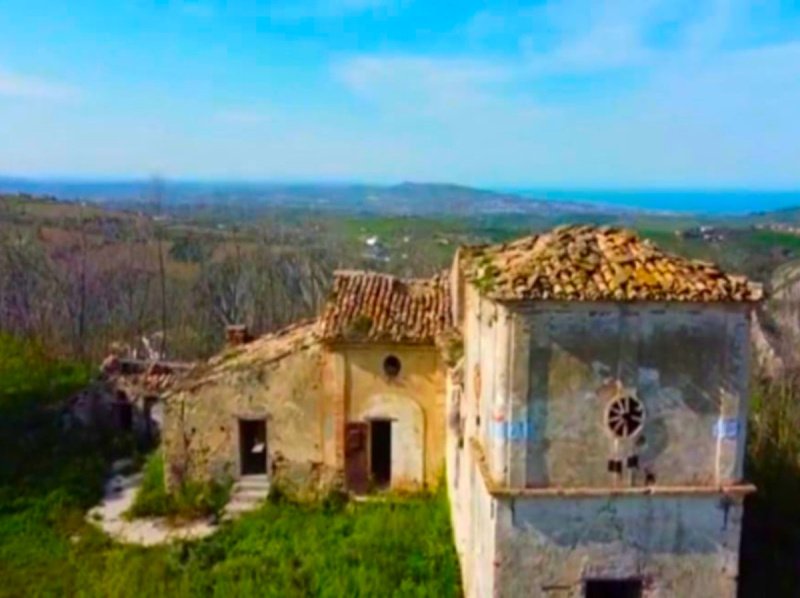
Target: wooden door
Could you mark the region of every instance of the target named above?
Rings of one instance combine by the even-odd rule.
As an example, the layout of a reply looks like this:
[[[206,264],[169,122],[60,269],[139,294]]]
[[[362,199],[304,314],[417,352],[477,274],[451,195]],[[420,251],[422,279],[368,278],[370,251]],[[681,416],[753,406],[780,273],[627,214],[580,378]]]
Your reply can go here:
[[[351,422],[346,425],[345,452],[345,478],[348,489],[358,494],[363,494],[368,491],[369,481],[367,442],[368,426],[367,422]]]

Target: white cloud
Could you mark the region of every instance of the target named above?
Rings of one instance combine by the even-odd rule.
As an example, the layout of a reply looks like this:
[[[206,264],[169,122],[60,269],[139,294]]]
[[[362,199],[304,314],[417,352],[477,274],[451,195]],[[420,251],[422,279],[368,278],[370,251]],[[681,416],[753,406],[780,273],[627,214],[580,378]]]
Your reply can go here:
[[[564,185],[787,185],[800,184],[795,163],[800,155],[800,118],[800,42],[733,48],[727,43],[736,32],[740,10],[721,0],[696,12],[685,12],[685,6],[659,13],[660,3],[615,4],[612,12],[604,2],[593,14],[579,17],[577,24],[547,5],[545,27],[558,23],[560,34],[546,43],[535,43],[491,60],[474,45],[462,56],[404,55],[363,55],[336,62],[333,72],[358,101],[368,101],[375,114],[364,118],[394,139],[403,139],[420,149],[408,168],[446,173],[445,178],[472,181],[478,175],[494,181]],[[484,12],[461,33],[466,36],[496,35],[504,28],[500,16]],[[652,32],[664,21],[670,23],[669,39],[653,39]],[[623,85],[612,76],[617,68],[636,75]],[[567,80],[556,101],[545,92]],[[527,35],[515,20],[515,33],[521,41]],[[613,101],[602,101],[604,92],[613,91]],[[531,11],[515,15],[532,19]]]
[[[335,76],[356,96],[377,106],[389,109],[396,115],[401,113],[423,117],[437,117],[450,122],[457,122],[472,113],[504,109],[498,103],[506,104],[501,88],[513,79],[515,72],[506,65],[479,60],[426,57],[403,55],[355,56],[335,63],[333,70]]]
[[[31,99],[57,101],[64,101],[75,100],[81,95],[77,88],[64,84],[43,79],[11,72],[0,69],[0,96],[22,99]]]

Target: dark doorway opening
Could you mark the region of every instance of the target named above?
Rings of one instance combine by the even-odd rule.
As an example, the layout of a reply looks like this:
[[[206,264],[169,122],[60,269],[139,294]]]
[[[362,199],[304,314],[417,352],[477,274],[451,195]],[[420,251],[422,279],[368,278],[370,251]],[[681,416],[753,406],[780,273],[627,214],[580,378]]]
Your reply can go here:
[[[266,474],[267,470],[267,465],[266,422],[262,420],[239,420],[239,427],[241,475],[257,475]]]
[[[370,423],[371,428],[370,433],[370,465],[372,478],[377,487],[385,487],[389,485],[391,481],[391,420],[372,420]]]
[[[642,581],[637,579],[611,580],[606,579],[602,580],[586,580],[585,593],[586,598],[641,598],[642,594]]]

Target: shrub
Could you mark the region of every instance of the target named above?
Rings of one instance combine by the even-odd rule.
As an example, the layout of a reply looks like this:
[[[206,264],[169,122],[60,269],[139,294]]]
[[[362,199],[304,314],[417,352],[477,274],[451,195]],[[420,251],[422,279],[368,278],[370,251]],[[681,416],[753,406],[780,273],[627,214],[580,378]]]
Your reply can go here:
[[[800,494],[800,373],[784,375],[775,380],[762,380],[755,385],[751,405],[746,464],[746,478],[757,485],[757,492],[747,498],[743,530],[740,584],[742,596],[794,596],[800,584],[800,504],[797,498]]]
[[[186,482],[172,492],[168,492],[165,487],[163,458],[160,452],[155,452],[148,458],[143,471],[142,483],[130,508],[126,514],[127,518],[148,517],[165,517],[174,521],[184,521],[211,516],[218,517],[229,498],[230,484]]]
[[[141,485],[127,514],[130,518],[154,516],[159,517],[167,516],[173,507],[171,497],[166,491],[164,480],[164,465],[161,453],[157,452],[149,456],[143,469],[143,476]]]

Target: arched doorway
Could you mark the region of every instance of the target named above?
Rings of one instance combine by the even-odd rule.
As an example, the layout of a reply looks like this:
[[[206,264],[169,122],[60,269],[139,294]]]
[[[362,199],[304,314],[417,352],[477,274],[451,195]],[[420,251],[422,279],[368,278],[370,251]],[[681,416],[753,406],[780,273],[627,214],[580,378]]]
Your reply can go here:
[[[390,394],[379,394],[371,397],[364,403],[361,410],[353,415],[351,426],[361,426],[366,440],[363,444],[363,453],[348,455],[348,468],[352,473],[354,465],[365,467],[373,485],[380,487],[403,488],[413,489],[421,487],[424,482],[424,458],[425,424],[423,411],[419,404],[408,396]],[[356,481],[357,475],[350,478]]]

